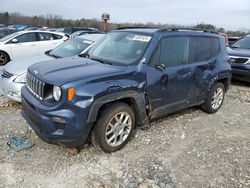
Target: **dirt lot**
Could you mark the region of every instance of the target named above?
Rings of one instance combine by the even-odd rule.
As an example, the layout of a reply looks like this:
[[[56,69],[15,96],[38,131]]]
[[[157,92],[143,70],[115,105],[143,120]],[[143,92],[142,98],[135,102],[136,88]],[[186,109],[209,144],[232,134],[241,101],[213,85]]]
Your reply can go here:
[[[32,132],[27,134],[35,141],[35,146],[27,150],[16,152],[10,149],[6,144],[11,134],[15,133],[28,132],[28,126],[20,115],[20,105],[9,102],[0,96],[0,151],[0,187],[121,187],[152,187],[156,188],[185,187],[196,188],[209,187],[227,188],[246,187],[250,187],[250,85],[242,83],[234,83],[227,94],[226,99],[222,108],[217,114],[209,115],[196,108],[189,109],[181,112],[153,122],[149,130],[138,130],[131,142],[122,150],[112,154],[106,154],[99,151],[93,146],[88,146],[75,156],[71,156],[67,154],[65,148],[47,144],[39,140]]]

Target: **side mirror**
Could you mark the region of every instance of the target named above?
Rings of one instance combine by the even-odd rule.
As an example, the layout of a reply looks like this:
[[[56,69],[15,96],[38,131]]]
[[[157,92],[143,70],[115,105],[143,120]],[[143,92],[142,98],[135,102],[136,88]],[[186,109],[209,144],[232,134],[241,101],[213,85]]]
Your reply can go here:
[[[18,41],[15,37],[13,40],[12,38],[12,43],[17,43]]]
[[[162,71],[166,68],[164,64],[156,64],[155,67],[156,69]]]

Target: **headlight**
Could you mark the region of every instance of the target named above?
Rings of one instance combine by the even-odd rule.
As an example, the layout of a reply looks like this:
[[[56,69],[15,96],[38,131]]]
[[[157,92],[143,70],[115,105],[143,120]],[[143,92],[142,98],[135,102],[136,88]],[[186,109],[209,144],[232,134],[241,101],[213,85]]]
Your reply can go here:
[[[24,73],[15,78],[14,82],[21,83],[26,83],[26,74],[28,73]]]
[[[61,88],[57,86],[53,86],[53,96],[56,101],[59,101],[61,97]]]

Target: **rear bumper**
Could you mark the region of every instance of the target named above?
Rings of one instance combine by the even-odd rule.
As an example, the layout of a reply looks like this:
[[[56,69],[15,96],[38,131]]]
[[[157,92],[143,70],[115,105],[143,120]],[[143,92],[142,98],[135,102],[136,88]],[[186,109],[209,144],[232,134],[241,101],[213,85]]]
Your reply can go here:
[[[70,106],[53,109],[42,105],[39,101],[30,94],[25,86],[22,90],[22,115],[37,135],[41,139],[47,143],[54,144],[63,145],[67,147],[75,147],[80,146],[84,144],[88,138],[90,131],[92,127],[92,124],[87,124],[85,120],[86,120],[87,116],[86,110],[75,106]]]

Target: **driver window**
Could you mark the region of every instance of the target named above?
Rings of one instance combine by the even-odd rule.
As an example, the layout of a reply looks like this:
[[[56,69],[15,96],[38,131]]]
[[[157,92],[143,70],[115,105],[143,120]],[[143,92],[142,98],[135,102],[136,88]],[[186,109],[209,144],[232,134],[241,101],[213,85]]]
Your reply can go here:
[[[17,37],[16,38],[18,42],[16,43],[19,43],[32,42],[36,41],[36,37],[35,33],[25,33],[27,34],[23,34]]]
[[[159,64],[163,64],[167,67],[176,66],[186,64],[188,63],[189,39],[188,37],[166,37],[168,38],[163,38],[160,43],[160,51]]]

